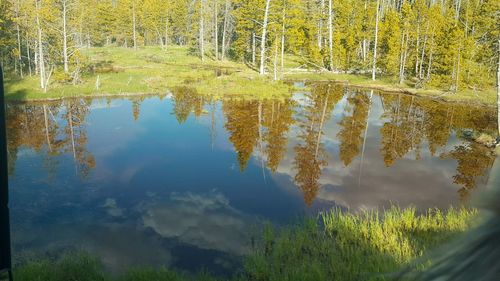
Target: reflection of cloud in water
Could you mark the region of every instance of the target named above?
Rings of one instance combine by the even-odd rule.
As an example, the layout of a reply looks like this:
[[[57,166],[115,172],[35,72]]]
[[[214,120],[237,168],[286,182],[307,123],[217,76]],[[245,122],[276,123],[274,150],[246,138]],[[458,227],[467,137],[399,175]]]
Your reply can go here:
[[[119,208],[117,205],[116,200],[112,198],[108,198],[102,206],[104,208],[105,208],[108,214],[113,217],[122,217],[124,212],[123,209]]]
[[[333,201],[337,204],[357,210],[362,209],[372,209],[388,206],[392,203],[402,206],[416,205],[420,209],[437,207],[445,208],[457,202],[457,187],[450,182],[446,169],[430,165],[424,162],[407,159],[400,159],[390,170],[365,160],[361,183],[359,187],[359,163],[354,163],[354,175],[341,178],[342,185],[329,184],[326,179],[336,177],[333,169],[325,169],[322,179],[323,187],[318,194],[318,199],[322,200]],[[340,166],[339,162],[333,166]],[[425,183],[420,180],[426,178]]]
[[[101,259],[106,269],[116,273],[123,272],[134,266],[146,265],[155,267],[168,266],[172,259],[169,250],[163,243],[162,239],[153,234],[147,233],[132,225],[116,224],[90,224],[85,221],[79,221],[78,223],[64,224],[52,224],[40,226],[34,225],[29,226],[29,231],[23,231],[17,228],[13,229],[13,247],[16,260],[21,261],[42,256],[57,256],[69,250],[82,250]]]
[[[162,243],[161,239],[152,235],[148,235],[131,226],[107,224],[108,225],[100,225],[89,229],[83,241],[85,241],[82,247],[86,250],[95,255],[100,257],[104,265],[113,272],[121,272],[135,266],[145,265],[158,267],[163,266],[167,266],[171,261],[170,253]]]
[[[163,237],[176,238],[182,242],[196,246],[203,249],[209,249],[223,251],[231,254],[242,255],[248,251],[248,244],[251,224],[248,218],[230,206],[228,200],[221,194],[212,193],[205,196],[189,193],[183,194],[172,194],[170,198],[167,202],[147,204],[144,208],[143,219],[144,226],[151,228]]]
[[[404,206],[414,205],[421,209],[436,207],[445,208],[458,203],[457,186],[451,180],[455,172],[456,164],[452,161],[433,157],[429,153],[426,144],[422,148],[420,160],[415,160],[415,152],[410,152],[395,162],[393,166],[386,167],[382,158],[379,146],[380,141],[376,133],[380,128],[370,125],[366,149],[364,157],[361,186],[359,181],[361,156],[361,152],[349,166],[345,167],[339,159],[338,146],[334,144],[338,126],[330,120],[322,142],[328,151],[328,165],[323,167],[321,175],[318,181],[321,186],[317,194],[316,203],[323,203],[328,202],[356,210],[386,207],[392,203]],[[289,192],[296,193],[299,188],[292,182],[297,172],[294,165],[296,155],[293,149],[299,142],[293,137],[289,142],[288,149],[275,174],[271,176],[278,185]],[[451,138],[450,143],[459,142]],[[288,180],[284,180],[283,176],[287,176]],[[292,130],[292,135],[298,134]],[[255,152],[253,157],[259,157]]]

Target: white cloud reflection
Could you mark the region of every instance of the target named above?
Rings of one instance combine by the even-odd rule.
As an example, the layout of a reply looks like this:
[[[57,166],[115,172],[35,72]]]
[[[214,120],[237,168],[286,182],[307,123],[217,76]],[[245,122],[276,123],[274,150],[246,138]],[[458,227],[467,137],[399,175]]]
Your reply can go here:
[[[172,194],[170,198],[166,202],[146,204],[144,207],[142,218],[144,226],[150,228],[163,237],[168,238],[176,238],[185,243],[204,249],[216,250],[237,255],[242,255],[248,251],[250,231],[253,223],[251,219],[230,206],[228,201],[223,195],[213,192],[209,194],[203,195],[190,193],[178,194]]]

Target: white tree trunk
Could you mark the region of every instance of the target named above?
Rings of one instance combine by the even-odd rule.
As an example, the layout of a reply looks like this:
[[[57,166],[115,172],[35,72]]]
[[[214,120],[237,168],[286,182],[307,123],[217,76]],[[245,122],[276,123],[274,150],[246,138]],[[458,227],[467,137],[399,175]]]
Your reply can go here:
[[[376,11],[376,18],[375,33],[375,37],[373,55],[372,75],[372,80],[376,80],[376,71],[377,55],[378,35],[379,16],[380,4],[380,0],[377,0]]]
[[[221,57],[223,61],[225,59],[226,51],[226,36],[228,26],[229,8],[230,4],[229,0],[226,0],[225,4],[224,19],[223,27],[222,40],[221,45],[222,43]]]
[[[42,32],[41,22],[39,16],[40,4],[37,0],[36,5],[36,10],[37,8],[36,17],[37,30],[38,40],[38,67],[40,78],[40,87],[45,90],[46,80],[45,82],[46,77],[45,66],[43,49]]]
[[[136,26],[136,16],[135,3],[134,1],[132,8],[132,12],[133,30],[133,38],[134,50],[137,50],[137,43]]]
[[[329,0],[328,15],[328,21],[329,41],[329,63],[330,69],[332,72],[334,67],[333,62],[333,9],[332,0]]]
[[[32,72],[31,59],[31,55],[29,43],[28,39],[26,39],[26,46],[27,56],[28,64],[29,76],[32,76]]]
[[[219,58],[219,53],[218,34],[218,0],[214,0],[214,37],[215,59],[218,60]]]
[[[406,63],[407,57],[408,41],[409,33],[407,32],[403,32],[403,35],[401,45],[402,50],[400,56],[400,63],[399,80],[399,84],[401,84],[404,82],[405,76]]]
[[[367,40],[365,39],[363,39],[362,44],[362,57],[364,63],[366,61],[367,53]]]
[[[264,75],[265,73],[265,63],[266,59],[265,55],[266,47],[266,37],[268,21],[270,2],[272,0],[266,0],[266,3],[264,17],[261,41],[261,47],[260,68],[260,72],[259,70],[260,75]]]
[[[319,49],[321,50],[322,49],[323,37],[323,28],[324,12],[325,4],[324,0],[321,0],[320,9],[320,19],[318,23],[318,36],[317,40],[318,40],[317,44]]]
[[[429,80],[431,76],[432,70],[433,54],[433,49],[431,46],[430,52],[428,64],[427,71],[427,80]]]
[[[283,8],[282,21],[282,25],[281,44],[281,71],[283,71],[284,67],[284,57],[285,41],[285,37],[286,27],[285,23],[286,15],[286,11],[285,4],[286,6],[285,0],[283,2]]]
[[[62,15],[63,19],[63,58],[64,68],[64,72],[67,73],[69,72],[68,53],[67,40],[67,0],[63,0],[62,3],[63,7],[63,11]]]
[[[419,80],[423,78],[423,65],[425,53],[426,46],[428,37],[427,38],[427,34],[424,38],[424,41],[421,54],[419,64],[420,62],[418,73]]]
[[[164,37],[165,35],[164,44],[164,49],[167,50],[168,48],[168,15],[165,19],[165,33]]]
[[[22,56],[21,51],[22,53],[21,44],[21,40],[19,23],[17,21],[16,23],[17,34],[18,48],[18,57],[20,73],[21,79],[23,76],[23,69],[22,60]],[[19,14],[18,16],[19,11],[17,9],[16,11],[16,20],[19,21]],[[16,8],[18,9],[20,8]]]
[[[200,56],[202,61],[204,61],[204,17],[204,0],[200,0],[200,4],[199,27],[199,40]]]
[[[38,75],[39,73],[39,67],[38,46],[38,40],[33,41],[35,42],[34,51],[35,51],[34,56],[34,60],[35,74]]]
[[[278,80],[278,41],[276,37],[275,42],[274,59],[274,79],[275,81]]]
[[[255,65],[256,61],[256,43],[255,32],[253,32],[252,35],[252,64]]]

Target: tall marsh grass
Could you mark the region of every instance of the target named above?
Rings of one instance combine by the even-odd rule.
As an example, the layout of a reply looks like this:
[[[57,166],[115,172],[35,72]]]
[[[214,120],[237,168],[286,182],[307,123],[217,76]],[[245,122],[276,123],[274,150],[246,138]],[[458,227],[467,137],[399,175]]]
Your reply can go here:
[[[419,215],[414,208],[404,209],[394,207],[384,212],[366,211],[355,214],[334,210],[324,213],[320,217],[322,225],[311,219],[301,224],[276,232],[268,229],[255,253],[246,259],[245,270],[248,280],[295,280],[310,281],[333,280],[337,281],[350,280],[391,280],[398,271],[440,244],[446,242],[470,227],[471,222],[478,212],[474,210],[451,208],[445,212],[433,209]]]

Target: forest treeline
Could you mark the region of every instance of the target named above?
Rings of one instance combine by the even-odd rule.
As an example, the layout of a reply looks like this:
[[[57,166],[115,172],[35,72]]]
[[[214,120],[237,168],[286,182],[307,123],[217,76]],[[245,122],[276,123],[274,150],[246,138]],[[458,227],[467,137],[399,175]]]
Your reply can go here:
[[[192,53],[202,59],[243,61],[261,74],[271,73],[276,79],[286,66],[286,54],[295,55],[304,67],[336,72],[361,73],[371,74],[373,79],[381,75],[393,78],[401,83],[407,82],[417,87],[431,86],[454,92],[465,89],[480,91],[494,86],[497,72],[500,35],[500,1],[494,0],[237,0],[1,0],[0,5],[0,52],[2,65],[10,67],[20,76],[35,75],[39,77],[41,88],[46,89],[53,74],[65,75],[69,83],[78,83],[82,74],[93,66],[81,53],[82,48],[101,46],[121,46],[133,49],[151,45],[159,45],[166,49],[172,44],[189,46]]]

